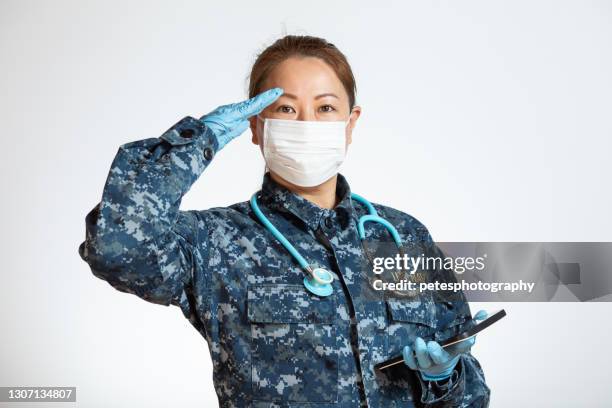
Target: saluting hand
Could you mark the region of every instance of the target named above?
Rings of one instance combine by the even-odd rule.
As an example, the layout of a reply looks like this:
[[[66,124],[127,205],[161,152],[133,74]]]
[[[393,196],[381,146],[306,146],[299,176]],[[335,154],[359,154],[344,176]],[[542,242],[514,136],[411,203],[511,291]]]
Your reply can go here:
[[[218,141],[219,146],[218,150],[222,149],[225,145],[245,131],[249,126],[248,118],[254,115],[258,114],[271,104],[284,92],[282,88],[276,87],[263,92],[250,99],[237,103],[219,106],[216,109],[200,118],[214,133]]]

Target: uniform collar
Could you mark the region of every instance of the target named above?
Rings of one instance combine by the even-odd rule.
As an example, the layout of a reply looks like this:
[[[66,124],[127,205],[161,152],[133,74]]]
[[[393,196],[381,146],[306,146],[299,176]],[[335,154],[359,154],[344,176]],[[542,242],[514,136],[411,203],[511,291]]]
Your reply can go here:
[[[345,228],[353,214],[353,206],[351,195],[350,187],[344,176],[338,173],[337,177],[336,196],[340,198],[339,202],[334,209],[321,208],[312,202],[293,192],[275,182],[271,177],[268,171],[264,176],[262,185],[261,194],[257,201],[266,206],[290,213],[305,223],[311,230],[316,230],[324,219],[329,217],[337,219],[341,227]]]

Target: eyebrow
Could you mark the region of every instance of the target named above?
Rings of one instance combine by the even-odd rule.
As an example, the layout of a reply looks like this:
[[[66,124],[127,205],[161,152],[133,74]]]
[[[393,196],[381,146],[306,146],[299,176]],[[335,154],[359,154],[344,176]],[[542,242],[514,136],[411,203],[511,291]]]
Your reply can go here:
[[[332,93],[324,93],[316,96],[315,99],[318,99],[329,96],[339,99],[339,98],[336,94]],[[291,99],[297,100],[299,98],[295,95],[290,93],[284,93],[280,96],[285,96]]]

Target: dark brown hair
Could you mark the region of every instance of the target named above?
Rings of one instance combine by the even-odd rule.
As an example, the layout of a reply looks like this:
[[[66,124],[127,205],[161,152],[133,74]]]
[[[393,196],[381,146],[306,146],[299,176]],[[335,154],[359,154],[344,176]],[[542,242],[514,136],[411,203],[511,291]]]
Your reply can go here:
[[[292,56],[302,56],[315,57],[319,58],[325,62],[333,69],[343,85],[349,97],[349,106],[352,111],[356,100],[356,83],[350,66],[344,54],[337,49],[334,44],[330,43],[322,38],[303,35],[286,35],[276,41],[261,52],[257,57],[251,71],[249,83],[249,98],[252,98],[261,92],[261,86],[271,71],[280,63]]]

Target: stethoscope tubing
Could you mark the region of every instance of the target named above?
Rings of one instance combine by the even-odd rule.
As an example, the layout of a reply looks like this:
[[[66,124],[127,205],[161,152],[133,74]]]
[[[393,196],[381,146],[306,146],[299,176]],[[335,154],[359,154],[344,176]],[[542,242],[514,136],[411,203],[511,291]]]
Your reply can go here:
[[[254,212],[259,219],[264,225],[273,235],[287,250],[297,261],[300,265],[300,266],[306,270],[312,275],[312,269],[308,263],[295,248],[285,237],[268,219],[263,213],[260,209],[257,203],[256,193],[252,195],[250,202],[252,208]]]
[[[329,271],[319,268],[312,268],[308,262],[303,258],[299,252],[273,224],[269,220],[262,212],[257,203],[257,193],[254,193],[250,200],[251,207],[257,217],[262,223],[285,248],[294,258],[299,264],[310,276],[314,281],[321,285],[328,285],[333,281],[333,277]],[[368,214],[360,217],[357,226],[359,238],[363,242],[365,239],[365,222],[374,222],[383,225],[390,233],[395,243],[401,251],[402,244],[399,234],[393,225],[385,219],[379,216],[373,205],[365,198],[355,193],[351,193],[351,198],[358,202],[362,203],[368,210]],[[315,272],[318,270],[327,273],[328,279],[324,279]]]

